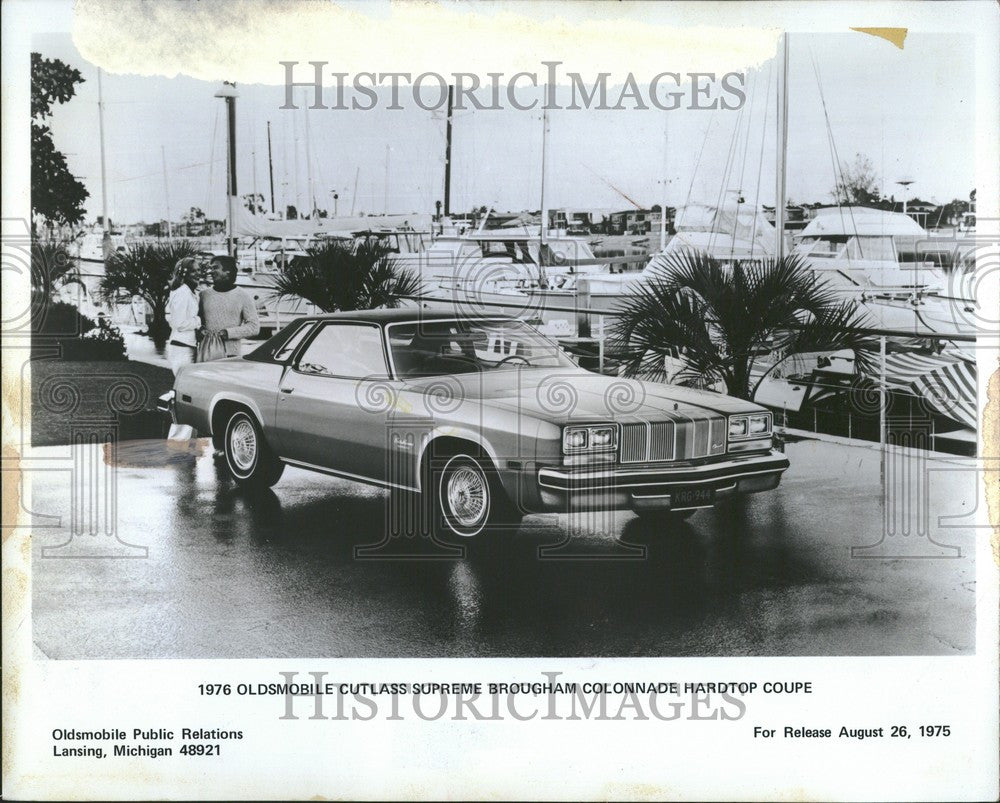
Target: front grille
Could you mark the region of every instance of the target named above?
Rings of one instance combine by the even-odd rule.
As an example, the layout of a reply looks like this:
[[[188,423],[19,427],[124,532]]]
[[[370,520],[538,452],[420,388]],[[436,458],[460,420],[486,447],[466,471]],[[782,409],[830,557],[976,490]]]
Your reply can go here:
[[[713,417],[699,420],[632,423],[622,425],[619,459],[621,463],[661,462],[673,460],[690,460],[726,453],[726,418]]]
[[[627,424],[622,427],[620,453],[620,459],[622,463],[644,462],[647,448],[647,433],[645,424]]]
[[[649,461],[664,461],[674,459],[675,441],[675,426],[673,422],[655,422],[650,424],[650,436]]]

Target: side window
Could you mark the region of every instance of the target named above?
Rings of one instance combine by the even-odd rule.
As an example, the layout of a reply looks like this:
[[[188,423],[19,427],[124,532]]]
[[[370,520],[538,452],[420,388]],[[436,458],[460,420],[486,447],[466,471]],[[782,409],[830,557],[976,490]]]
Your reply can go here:
[[[305,373],[346,378],[365,378],[378,377],[383,378],[388,376],[383,349],[381,332],[379,327],[361,324],[328,324],[322,327],[314,339],[306,348],[298,364],[298,371]]]
[[[306,323],[287,340],[285,344],[275,351],[273,359],[278,362],[286,362],[307,334],[311,332],[316,324],[312,323]]]

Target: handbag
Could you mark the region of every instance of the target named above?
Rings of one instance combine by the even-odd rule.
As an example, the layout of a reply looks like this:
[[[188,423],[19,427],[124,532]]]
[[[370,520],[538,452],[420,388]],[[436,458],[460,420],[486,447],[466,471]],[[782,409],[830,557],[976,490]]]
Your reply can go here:
[[[198,346],[195,358],[195,362],[199,363],[212,361],[226,358],[227,354],[224,341],[220,333],[214,332],[205,335],[200,342]]]

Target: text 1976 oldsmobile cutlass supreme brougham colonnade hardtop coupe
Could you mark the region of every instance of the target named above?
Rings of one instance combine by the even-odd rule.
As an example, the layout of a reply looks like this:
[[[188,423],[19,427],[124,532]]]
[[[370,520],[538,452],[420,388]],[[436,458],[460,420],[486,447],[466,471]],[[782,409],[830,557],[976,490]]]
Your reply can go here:
[[[640,515],[658,513],[684,515],[726,496],[774,489],[789,463],[783,454],[773,451],[771,414],[755,404],[711,392],[594,374],[577,366],[555,343],[518,319],[458,316],[411,309],[339,313],[298,319],[245,356],[183,367],[176,379],[172,400],[174,419],[211,435],[238,483],[266,487],[275,484],[287,464],[416,494],[431,510],[435,529],[443,535],[469,537],[534,512],[630,508]]]

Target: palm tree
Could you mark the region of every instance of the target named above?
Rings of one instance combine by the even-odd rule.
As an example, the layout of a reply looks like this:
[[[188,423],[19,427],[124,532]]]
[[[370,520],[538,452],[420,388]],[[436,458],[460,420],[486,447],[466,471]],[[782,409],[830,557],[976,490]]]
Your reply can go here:
[[[57,286],[73,281],[70,275],[76,266],[76,262],[69,253],[66,242],[52,238],[34,239],[31,244],[31,288],[34,295],[44,300],[49,298]]]
[[[861,331],[866,322],[854,302],[838,300],[832,288],[798,255],[736,264],[728,268],[708,254],[688,251],[671,254],[660,270],[642,284],[627,306],[620,306],[612,335],[612,347],[621,355],[626,375],[662,380],[665,376],[665,357],[679,351],[687,363],[677,376],[682,382],[724,383],[730,396],[751,400],[766,375],[791,355],[814,351],[854,350],[858,370],[871,369],[872,351]],[[751,383],[751,369],[759,356],[766,353],[778,357],[755,383]]]
[[[169,285],[175,265],[180,259],[196,254],[196,248],[186,240],[166,243],[140,243],[129,246],[127,250],[112,254],[105,263],[105,275],[101,282],[101,291],[107,299],[120,290],[144,298],[151,310],[151,320],[147,331],[156,343],[162,344],[169,334],[169,325],[166,320],[166,308],[169,295]]]
[[[283,267],[281,274],[276,278],[275,284],[280,296],[300,296],[326,312],[355,310],[398,306],[403,297],[417,295],[421,292],[421,283],[416,274],[399,266],[386,245],[371,238],[361,240],[356,244],[343,241],[330,241],[309,249],[308,256],[295,259]]]

